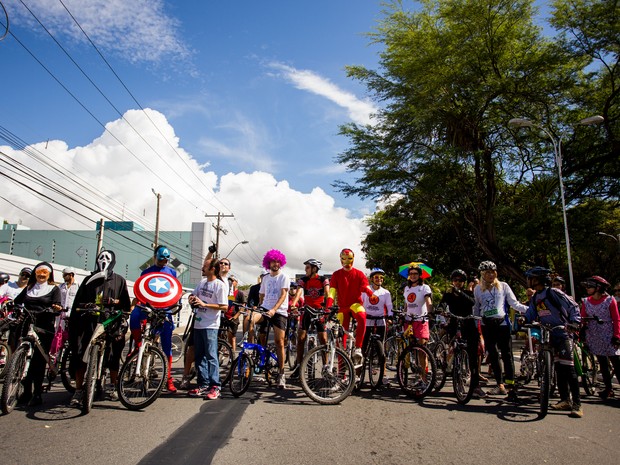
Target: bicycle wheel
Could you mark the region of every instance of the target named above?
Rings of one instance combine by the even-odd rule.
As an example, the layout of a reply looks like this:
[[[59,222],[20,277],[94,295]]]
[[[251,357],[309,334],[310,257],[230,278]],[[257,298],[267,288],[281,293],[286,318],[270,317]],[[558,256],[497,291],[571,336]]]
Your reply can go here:
[[[549,405],[549,399],[551,391],[552,360],[550,350],[544,350],[542,353],[542,363],[540,379],[540,418],[544,418],[547,413]]]
[[[386,362],[386,368],[391,371],[396,371],[399,357],[402,349],[402,339],[398,336],[392,336],[385,340],[384,345],[384,351]]]
[[[21,382],[26,373],[27,357],[27,352],[25,348],[18,348],[13,355],[8,363],[0,399],[1,409],[4,414],[9,414],[15,406],[19,397],[23,391],[23,387]]]
[[[82,411],[84,414],[88,414],[91,410],[97,387],[98,367],[100,354],[99,350],[100,348],[98,344],[93,344],[90,348],[90,352],[88,364],[85,375],[84,382],[84,387],[85,391],[83,400]]]
[[[474,385],[469,364],[469,358],[466,349],[457,349],[454,355],[452,371],[453,383],[453,389],[458,403],[463,405],[469,402],[473,395],[474,389]]]
[[[577,351],[581,357],[582,374],[581,379],[583,387],[587,396],[593,396],[595,393],[595,389],[598,370],[597,362],[594,355],[583,349]]]
[[[436,367],[436,372],[433,392],[438,393],[443,387],[446,381],[449,368],[448,366],[449,346],[440,340],[436,344],[434,350],[429,349],[434,355]]]
[[[241,352],[237,358],[233,361],[229,384],[232,395],[238,397],[247,391],[252,379],[254,370],[253,363],[250,357],[245,352]]]
[[[171,342],[172,346],[172,361],[175,362],[179,361],[183,355],[183,340],[180,335],[175,333],[172,336]]]
[[[521,353],[520,360],[520,372],[522,379],[523,384],[528,384],[532,379],[534,375],[535,371],[535,367],[534,363],[532,359],[529,355],[529,350],[523,349]]]
[[[167,358],[159,347],[149,344],[145,349],[142,357],[141,366],[138,366],[138,361],[139,351],[131,354],[119,371],[118,384],[117,388],[119,399],[124,406],[131,410],[138,410],[149,406],[158,398],[161,393],[167,379],[168,371],[168,363]]]
[[[375,389],[381,385],[384,373],[385,360],[385,356],[383,352],[383,345],[379,340],[375,339],[370,345],[367,363],[369,379],[369,382],[372,389]]]
[[[231,345],[226,341],[220,339],[218,342],[218,360],[219,366],[220,386],[225,385],[228,381],[230,377],[231,370],[233,358],[233,354]]]
[[[0,378],[5,376],[6,370],[7,370],[11,355],[11,350],[8,344],[0,340]]]
[[[423,398],[429,394],[434,387],[436,372],[435,359],[428,349],[422,346],[410,345],[402,352],[399,358],[397,368],[397,377],[399,385],[406,395],[418,400]]]
[[[289,328],[287,336],[287,340],[285,358],[285,363],[287,363],[290,369],[294,368],[296,361],[297,346],[296,335],[294,328]]]
[[[60,375],[63,385],[68,392],[72,394],[75,392],[75,380],[71,378],[69,370],[71,355],[71,351],[68,347],[62,348],[62,352],[59,370],[60,371]]]
[[[304,358],[300,372],[300,379],[302,388],[308,397],[319,404],[328,405],[340,403],[350,395],[355,385],[355,375],[353,363],[347,354],[341,348],[335,348],[332,356],[329,346],[323,345],[310,350]]]

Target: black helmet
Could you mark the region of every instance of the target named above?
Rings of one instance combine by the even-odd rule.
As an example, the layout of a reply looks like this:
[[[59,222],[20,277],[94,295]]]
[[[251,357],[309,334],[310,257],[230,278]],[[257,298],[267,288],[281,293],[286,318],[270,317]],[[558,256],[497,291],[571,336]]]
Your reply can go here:
[[[565,280],[564,278],[560,276],[555,276],[552,281],[554,282],[558,282],[562,284],[563,285],[565,285]]]
[[[319,261],[315,259],[311,258],[304,262],[304,265],[316,266],[318,270],[320,270],[322,265],[323,264]]]
[[[479,271],[488,271],[486,270],[496,271],[497,267],[495,263],[491,261],[485,261],[481,262],[478,268]]]
[[[541,266],[537,266],[530,269],[525,272],[525,276],[528,278],[537,278],[541,283],[546,284],[550,284],[551,282],[550,274],[550,270]]]
[[[467,276],[466,272],[460,269],[456,269],[454,270],[453,270],[450,276],[450,277],[452,280],[457,277],[463,278],[464,282],[467,278]]]
[[[0,285],[7,283],[10,279],[10,275],[9,274],[4,272],[0,272]]]

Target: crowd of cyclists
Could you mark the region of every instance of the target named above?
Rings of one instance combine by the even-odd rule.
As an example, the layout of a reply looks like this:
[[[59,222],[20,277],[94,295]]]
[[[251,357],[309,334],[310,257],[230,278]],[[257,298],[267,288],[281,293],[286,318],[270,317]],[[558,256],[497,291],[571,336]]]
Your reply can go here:
[[[573,360],[573,340],[579,336],[597,358],[603,383],[599,396],[604,400],[615,397],[612,381],[613,373],[620,382],[620,283],[613,287],[614,296],[609,295],[611,284],[599,276],[592,276],[583,283],[587,295],[579,304],[564,292],[565,281],[546,268],[536,267],[527,270],[527,302],[520,302],[506,282],[499,280],[496,263],[484,260],[478,267],[479,276],[470,276],[459,268],[450,273],[450,285],[437,303],[433,303],[433,292],[419,263],[406,268],[406,283],[402,285],[404,333],[419,345],[427,345],[431,337],[431,325],[440,320],[449,341],[457,335],[457,322],[436,309],[448,309],[452,315],[480,317],[465,320],[458,330],[466,340],[474,397],[503,396],[510,402],[520,402],[519,380],[516,375],[513,348],[515,326],[537,321],[552,327],[551,337],[559,400],[549,408],[570,412],[570,417],[583,417],[578,379]],[[183,377],[176,381],[168,369],[167,392],[187,391],[188,395],[212,400],[222,396],[217,338],[225,336],[235,355],[242,304],[262,309],[243,319],[243,330],[254,340],[255,327],[261,336],[271,327],[278,361],[276,387],[286,390],[285,348],[292,320],[296,323],[294,362],[288,376],[288,382],[296,382],[300,377],[311,316],[304,308],[337,310],[338,322],[348,330],[351,320],[356,322],[351,359],[356,369],[363,365],[371,327],[383,342],[397,315],[390,291],[383,286],[386,272],[376,267],[368,275],[354,267],[355,253],[347,247],[340,252],[341,267],[328,278],[321,274],[322,263],[313,257],[304,262],[305,275],[292,281],[285,273],[286,257],[280,250],[272,249],[265,254],[262,264],[265,271],[247,294],[239,290],[237,279],[230,273],[231,263],[228,258],[218,259],[216,247],[211,246],[202,266],[203,279],[188,298],[194,316],[183,362]],[[126,281],[114,272],[115,252],[104,250],[98,255],[96,268],[79,286],[75,281],[75,272],[71,267],[63,270],[63,283],[56,285],[52,264],[42,262],[33,267],[24,267],[13,282],[6,273],[0,273],[0,301],[5,319],[12,319],[11,309],[20,304],[31,310],[42,345],[50,354],[59,349],[58,340],[68,340],[72,355],[70,372],[75,381],[76,389],[70,403],[77,406],[82,402],[84,373],[83,355],[97,324],[111,311],[122,311],[126,317],[114,331],[106,364],[110,374],[109,399],[115,401],[120,360],[128,329],[134,350],[140,347],[142,326],[146,317],[143,302],[130,298]],[[37,406],[43,403],[44,358],[35,351],[17,403]],[[0,353],[0,367],[5,366],[29,323],[21,320],[1,335],[9,349]],[[169,266],[170,252],[164,245],[154,249],[153,264],[141,274],[162,273],[175,277],[176,271]],[[158,333],[162,348],[172,368],[172,319],[168,318]],[[316,325],[318,344],[327,344],[326,322],[320,320]],[[489,365],[487,377],[481,371],[485,361]],[[197,377],[195,388],[191,383],[194,366]],[[378,385],[390,385],[387,375]],[[96,307],[101,312],[82,312]],[[341,344],[346,345],[346,331]]]

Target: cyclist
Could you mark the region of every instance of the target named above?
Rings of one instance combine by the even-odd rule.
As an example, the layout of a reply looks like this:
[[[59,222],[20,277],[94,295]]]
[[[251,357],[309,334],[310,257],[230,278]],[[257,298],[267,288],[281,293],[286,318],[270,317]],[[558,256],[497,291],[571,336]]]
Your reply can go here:
[[[222,316],[222,324],[226,326],[227,330],[228,341],[230,344],[234,354],[236,350],[236,335],[238,330],[240,313],[232,303],[244,304],[246,300],[244,292],[238,289],[238,279],[233,275],[229,275],[227,280],[229,291],[227,299],[228,304],[227,311]],[[223,259],[219,262],[221,267],[226,262],[228,262],[228,268],[230,264],[227,259]],[[227,269],[225,265],[223,269]]]
[[[592,354],[597,355],[605,387],[598,395],[603,399],[607,399],[614,396],[612,385],[612,379],[609,369],[609,361],[615,370],[616,378],[620,380],[620,320],[617,302],[606,292],[610,285],[605,279],[599,276],[592,276],[583,283],[589,296],[582,301],[581,315],[591,317],[596,315],[603,323],[588,322],[585,330],[586,342]]]
[[[14,300],[22,291],[27,284],[32,273],[32,267],[23,267],[16,281],[9,281],[4,284],[0,287],[0,298],[6,298],[6,300]]]
[[[167,382],[167,388],[168,392],[173,393],[177,392],[172,375],[172,336],[174,328],[174,324],[169,313],[160,334],[161,347],[164,353],[168,358],[169,366],[169,370]],[[176,278],[176,271],[168,265],[171,255],[169,250],[166,246],[158,245],[154,251],[154,258],[155,264],[142,271],[141,276],[149,273],[156,272],[168,274]],[[130,321],[130,330],[135,343],[136,348],[140,346],[142,335],[141,331],[142,321],[147,317],[143,313],[140,306],[136,306],[131,312]]]
[[[227,309],[227,302],[226,287],[220,275],[220,262],[215,259],[208,259],[203,262],[202,272],[205,277],[197,286],[193,293],[189,298],[189,303],[196,312],[194,327],[194,348],[198,387],[199,388],[189,391],[189,395],[203,397],[207,399],[216,399],[220,397],[220,387],[218,349],[218,332],[220,323],[221,313]]]
[[[339,307],[338,317],[344,328],[348,330],[351,316],[356,320],[357,324],[355,338],[355,349],[352,358],[356,368],[361,367],[363,363],[363,357],[362,346],[365,334],[366,320],[366,312],[362,304],[362,292],[369,296],[374,293],[370,288],[368,280],[364,273],[360,270],[353,267],[354,259],[354,253],[351,249],[345,248],[340,253],[340,259],[342,268],[334,272],[330,281],[329,297],[326,305],[330,308],[336,300]],[[346,334],[343,338],[343,343],[346,344]]]
[[[68,267],[62,270],[63,282],[58,286],[61,294],[61,304],[63,311],[57,319],[55,326],[56,328],[56,332],[52,346],[50,350],[50,355],[56,355],[68,337],[67,325],[65,319],[69,317],[72,306],[79,286],[75,281],[75,271],[72,267]]]
[[[311,258],[304,262],[305,268],[305,275],[298,280],[295,286],[297,288],[295,296],[291,306],[294,307],[306,305],[315,309],[321,309],[325,302],[325,297],[329,294],[330,284],[329,279],[318,274],[323,263],[315,259]],[[297,346],[297,354],[295,366],[290,378],[298,379],[301,363],[303,359],[306,340],[311,321],[311,315],[308,313],[304,313],[298,333]],[[316,326],[318,340],[320,344],[327,344],[327,335],[324,323],[317,321]]]
[[[363,306],[366,310],[367,316],[376,317],[383,317],[383,319],[375,320],[366,319],[366,330],[362,347],[364,353],[366,352],[370,339],[371,331],[368,330],[369,327],[376,327],[376,333],[380,336],[382,345],[385,339],[386,327],[386,317],[393,317],[393,306],[390,291],[382,287],[385,276],[384,270],[377,268],[372,268],[370,275],[370,286],[373,291],[373,295],[362,294]],[[387,377],[379,382],[379,385],[383,384],[387,384]]]
[[[528,286],[536,292],[531,298],[528,309],[520,320],[530,322],[537,320],[546,325],[554,326],[563,326],[571,323],[578,324],[581,320],[577,304],[563,292],[551,286],[550,270],[537,266],[526,271]],[[560,397],[560,401],[550,407],[555,410],[569,410],[571,417],[580,418],[584,415],[581,406],[578,377],[575,370],[573,358],[573,340],[565,328],[558,328],[553,330],[550,336],[550,341],[553,348],[555,369],[557,376],[557,385]]]
[[[284,254],[276,249],[271,249],[265,255],[263,259],[263,267],[270,271],[268,275],[264,276],[261,282],[260,293],[260,300],[259,304],[269,310],[267,314],[269,321],[259,314],[255,314],[256,319],[252,323],[261,323],[261,332],[265,332],[266,324],[270,323],[273,327],[274,333],[274,339],[279,368],[279,372],[277,380],[277,387],[280,389],[286,389],[286,383],[284,371],[285,351],[285,336],[288,314],[288,294],[290,283],[290,279],[280,270],[286,263],[286,258]]]
[[[23,304],[27,309],[35,311],[50,308],[60,312],[62,308],[60,304],[60,292],[54,282],[53,269],[49,263],[41,262],[35,266],[26,286],[14,300],[15,304]],[[17,402],[26,403],[30,406],[42,405],[42,387],[45,374],[46,361],[38,350],[34,350],[28,373],[23,381],[23,392]],[[48,313],[34,314],[35,326],[41,330],[37,332],[42,346],[45,352],[49,352],[54,332],[55,315]],[[25,321],[22,326],[22,330],[28,330],[30,321]]]
[[[114,252],[110,250],[101,251],[97,258],[95,271],[83,281],[75,297],[69,320],[69,342],[72,356],[71,363],[71,371],[75,373],[76,390],[70,404],[80,406],[83,398],[83,382],[86,369],[86,365],[82,360],[97,324],[105,319],[106,310],[120,310],[128,314],[131,306],[126,280],[121,276],[113,271],[116,261]],[[125,343],[126,328],[119,327],[117,337],[108,341],[110,349],[107,364],[113,386],[117,383],[118,371],[120,367],[120,359]],[[83,314],[75,309],[98,307],[102,310],[99,315],[88,313]],[[117,400],[117,392],[112,389],[109,393],[112,400]]]
[[[481,274],[480,283],[474,290],[474,314],[482,317],[482,331],[489,360],[497,386],[488,392],[489,395],[508,395],[507,400],[516,401],[516,391],[514,387],[514,377],[515,371],[512,347],[511,326],[509,322],[508,310],[511,306],[520,313],[527,311],[528,307],[517,300],[512,290],[507,283],[497,280],[497,265],[491,261],[482,261],[478,268]],[[506,377],[502,378],[502,370],[499,359],[499,351],[503,362]]]
[[[443,294],[440,304],[447,304],[451,313],[461,317],[465,317],[473,315],[473,308],[474,302],[473,291],[465,288],[467,277],[466,272],[460,269],[455,269],[450,276],[452,284],[450,288]],[[476,320],[470,319],[464,321],[461,327],[462,334],[467,343],[467,348],[472,382],[479,382],[479,366],[478,362],[479,332],[478,324]],[[453,339],[456,335],[458,324],[457,320],[451,320],[447,327],[447,329],[450,339]],[[474,396],[479,397],[485,397],[486,395],[480,386],[476,386],[474,392]]]
[[[566,288],[565,279],[558,275],[552,278],[551,287],[558,289],[564,292],[566,292]]]

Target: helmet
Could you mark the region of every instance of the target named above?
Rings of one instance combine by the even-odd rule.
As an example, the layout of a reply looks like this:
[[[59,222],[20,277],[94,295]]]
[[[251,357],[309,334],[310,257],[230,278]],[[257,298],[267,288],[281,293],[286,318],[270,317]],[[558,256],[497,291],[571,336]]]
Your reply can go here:
[[[587,287],[594,287],[601,290],[603,293],[610,285],[610,283],[603,278],[599,276],[595,275],[586,279],[586,280],[583,284]]]
[[[380,268],[373,268],[370,273],[370,278],[371,278],[375,275],[379,274],[380,275],[385,275],[385,271]]]
[[[467,275],[466,272],[460,269],[456,269],[454,270],[453,270],[450,276],[451,279],[458,277],[462,278],[464,281],[467,279]]]
[[[168,248],[164,246],[160,246],[156,249],[155,256],[157,261],[165,260],[169,260],[170,258],[170,252]]]
[[[0,285],[3,284],[7,283],[10,279],[10,275],[9,274],[4,272],[0,272]]]
[[[541,266],[537,266],[530,269],[525,272],[525,276],[528,278],[537,278],[539,283],[546,285],[550,284],[551,282],[550,274],[550,270]]]
[[[311,258],[304,262],[304,265],[316,266],[320,271],[322,264],[320,261],[319,261],[315,259]]]
[[[479,271],[485,271],[489,270],[492,271],[496,271],[497,267],[495,263],[491,261],[484,261],[482,262],[481,262],[478,268]]]
[[[552,281],[554,282],[558,282],[564,285],[565,284],[565,280],[564,278],[560,276],[555,276]]]
[[[296,289],[300,286],[295,281],[291,281],[290,284],[290,289]]]
[[[62,272],[63,275],[70,274],[75,274],[75,269],[72,267],[67,267],[63,269]]]
[[[22,273],[26,273],[30,275],[32,274],[32,268],[30,267],[25,267],[20,270],[20,276]]]

